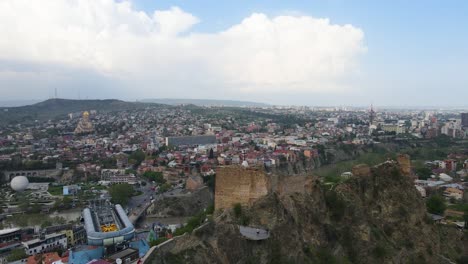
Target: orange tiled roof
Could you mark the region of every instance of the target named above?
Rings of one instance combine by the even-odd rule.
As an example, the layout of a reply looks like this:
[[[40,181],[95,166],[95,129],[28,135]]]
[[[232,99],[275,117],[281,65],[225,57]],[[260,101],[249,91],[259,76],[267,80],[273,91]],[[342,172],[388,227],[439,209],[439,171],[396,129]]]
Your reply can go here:
[[[38,264],[42,263],[47,264],[51,264],[54,262],[61,260],[61,257],[55,252],[50,252],[52,253],[48,253],[40,254],[28,257],[27,262],[27,264]]]

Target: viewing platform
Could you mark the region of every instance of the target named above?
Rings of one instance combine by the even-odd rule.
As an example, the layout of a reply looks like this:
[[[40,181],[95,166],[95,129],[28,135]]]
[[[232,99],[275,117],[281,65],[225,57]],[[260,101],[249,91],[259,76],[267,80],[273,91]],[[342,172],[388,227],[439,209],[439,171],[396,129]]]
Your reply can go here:
[[[270,233],[269,230],[258,228],[249,227],[245,226],[239,226],[239,230],[241,234],[241,235],[250,240],[265,240],[269,238],[270,237]]]

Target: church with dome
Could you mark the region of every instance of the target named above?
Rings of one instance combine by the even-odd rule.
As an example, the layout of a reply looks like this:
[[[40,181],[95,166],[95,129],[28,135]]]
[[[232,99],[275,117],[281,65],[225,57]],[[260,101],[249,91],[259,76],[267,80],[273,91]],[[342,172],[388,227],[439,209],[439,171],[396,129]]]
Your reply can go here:
[[[85,111],[83,114],[82,118],[78,123],[76,128],[74,132],[76,134],[84,134],[94,132],[94,127],[90,120],[89,119],[89,115],[90,115],[88,111]]]

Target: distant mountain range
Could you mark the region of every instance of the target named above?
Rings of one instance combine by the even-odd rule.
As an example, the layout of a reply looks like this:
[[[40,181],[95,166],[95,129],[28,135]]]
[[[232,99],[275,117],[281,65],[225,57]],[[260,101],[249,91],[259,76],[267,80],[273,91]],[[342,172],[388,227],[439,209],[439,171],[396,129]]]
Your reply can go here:
[[[241,107],[267,107],[271,105],[263,103],[247,101],[224,100],[206,99],[182,99],[162,98],[159,99],[148,99],[140,100],[140,102],[151,103],[165,104],[174,105],[186,105],[191,104],[199,106],[220,106]]]
[[[52,119],[61,118],[65,118],[68,113],[80,112],[90,110],[96,110],[102,112],[122,111],[123,110],[142,109],[148,107],[163,107],[162,105],[154,103],[132,102],[127,102],[113,99],[99,100],[81,100],[59,99],[50,99],[48,100],[30,105],[14,107],[0,107],[0,124],[13,124],[23,122],[30,122],[36,120],[42,121]]]

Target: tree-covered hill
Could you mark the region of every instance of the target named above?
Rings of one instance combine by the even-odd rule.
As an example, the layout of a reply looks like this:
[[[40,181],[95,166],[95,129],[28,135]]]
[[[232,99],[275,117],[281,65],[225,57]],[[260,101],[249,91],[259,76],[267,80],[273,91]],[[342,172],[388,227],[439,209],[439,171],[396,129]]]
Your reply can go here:
[[[127,102],[115,99],[97,100],[81,100],[59,99],[51,99],[31,105],[16,107],[0,107],[0,124],[12,124],[30,122],[37,120],[41,121],[58,118],[64,118],[69,113],[71,113],[89,110],[96,110],[102,112],[106,112],[119,111],[159,107],[167,107],[160,104],[135,102]]]

